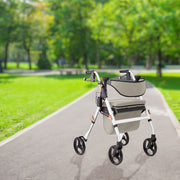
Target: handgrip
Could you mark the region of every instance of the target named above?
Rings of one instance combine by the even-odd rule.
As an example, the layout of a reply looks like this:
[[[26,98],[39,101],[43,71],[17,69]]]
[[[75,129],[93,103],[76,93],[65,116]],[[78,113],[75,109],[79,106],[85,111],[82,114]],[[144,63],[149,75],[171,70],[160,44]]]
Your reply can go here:
[[[88,77],[84,77],[83,80],[85,81],[90,78],[91,83],[92,82],[95,82],[95,75],[94,70],[88,71],[87,69],[86,74],[92,74]]]
[[[131,79],[130,71],[128,70],[120,70],[120,73],[126,73],[126,75],[125,75],[128,81],[129,80]]]
[[[137,82],[141,79],[141,76],[136,75],[135,78]]]
[[[120,70],[120,73],[128,73],[130,71],[128,70]]]

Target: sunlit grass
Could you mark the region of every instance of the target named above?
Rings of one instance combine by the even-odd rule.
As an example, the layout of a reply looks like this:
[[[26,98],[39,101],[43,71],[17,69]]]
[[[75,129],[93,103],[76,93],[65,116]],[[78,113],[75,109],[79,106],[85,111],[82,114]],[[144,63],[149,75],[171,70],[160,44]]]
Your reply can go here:
[[[8,62],[7,65],[7,69],[29,69],[29,64],[27,62],[23,62],[19,63],[19,68],[17,68],[17,63],[13,62]],[[32,69],[38,69],[37,65],[34,63],[30,64],[32,65]]]
[[[180,73],[163,73],[163,77],[156,77],[155,73],[142,73],[144,74],[140,74],[146,79],[152,83],[161,91],[165,98],[168,104],[172,110],[175,114],[178,120],[180,121]]]
[[[18,69],[27,70],[29,69],[29,65],[28,62],[20,62],[19,64],[19,68],[17,68],[17,63],[15,62],[8,62],[7,65],[7,69]],[[65,68],[69,68],[71,67],[67,64],[62,67],[62,66],[57,67],[59,66],[55,63],[50,64],[52,65],[51,69],[58,69]],[[38,68],[37,64],[33,62],[31,63],[32,69],[37,70]],[[88,65],[89,69],[96,69],[99,67],[96,65]],[[84,65],[78,66],[80,65],[76,64],[75,63],[74,68],[85,68],[85,67]]]

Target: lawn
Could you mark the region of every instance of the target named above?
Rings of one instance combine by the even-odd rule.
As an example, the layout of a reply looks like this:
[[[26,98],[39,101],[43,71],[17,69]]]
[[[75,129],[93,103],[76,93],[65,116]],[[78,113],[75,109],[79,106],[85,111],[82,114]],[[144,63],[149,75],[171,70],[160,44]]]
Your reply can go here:
[[[27,76],[4,74],[0,74],[0,141],[12,135],[18,131],[28,126],[41,119],[69,103],[82,95],[97,85],[97,82],[93,83],[91,82],[85,82],[82,80],[85,75],[62,75],[34,76]],[[115,74],[109,74],[101,73],[100,76],[115,76]]]
[[[180,123],[180,73],[163,73],[163,77],[162,78],[158,77],[156,77],[155,73],[144,73],[142,74],[141,74],[144,78],[152,83],[161,91],[165,98],[168,104],[172,110],[175,114],[177,118],[179,121]]]
[[[24,70],[29,70],[29,66],[28,62],[20,62],[19,65],[19,69]],[[7,65],[7,69],[17,69],[17,63],[15,62],[8,62]],[[32,69],[34,70],[38,70],[38,68],[37,63],[33,62],[30,64],[32,65]],[[56,63],[52,63],[52,65],[51,69],[62,69],[61,65],[59,68]],[[88,68],[91,69],[98,69],[98,66],[97,65],[89,64],[88,63]],[[107,66],[106,65],[102,66],[103,69],[107,69],[111,68],[114,69],[118,67],[114,66]],[[74,68],[84,68],[85,70],[85,66],[84,65],[74,64]],[[63,68],[71,68],[69,64],[65,64]]]
[[[29,68],[29,66],[28,62],[20,62],[19,65],[19,69],[26,70],[30,69]],[[7,69],[17,69],[17,63],[15,62],[8,62],[7,65]],[[32,62],[31,65],[32,65],[32,69],[37,70],[38,70],[38,67],[36,63]],[[56,63],[52,63],[52,67],[50,68],[55,69],[59,69],[62,67],[58,67]],[[97,65],[89,65],[89,69],[97,69]],[[80,68],[78,64],[76,64],[75,63],[74,68]],[[71,67],[67,64],[63,67],[65,68],[69,68]],[[81,68],[85,68],[83,65]]]
[[[29,64],[26,62],[23,62],[19,63],[19,69],[23,69],[24,70],[29,69]],[[13,62],[8,62],[7,65],[7,69],[17,69],[17,63]],[[32,69],[38,69],[37,65],[34,63],[30,64],[32,65]]]
[[[19,69],[26,70],[30,69],[29,68],[29,64],[26,62],[23,62],[19,63]],[[17,69],[17,63],[13,62],[8,62],[7,65],[7,69]],[[31,63],[32,69],[37,70],[38,70],[38,67],[36,63],[33,62]],[[57,65],[56,63],[52,63],[52,69],[60,69]]]

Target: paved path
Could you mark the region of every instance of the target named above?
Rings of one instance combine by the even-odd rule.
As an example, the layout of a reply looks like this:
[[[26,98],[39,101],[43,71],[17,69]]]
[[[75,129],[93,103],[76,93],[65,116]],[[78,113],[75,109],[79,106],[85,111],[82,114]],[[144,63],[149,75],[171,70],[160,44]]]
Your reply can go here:
[[[34,76],[51,75],[68,74],[81,74],[86,72],[86,69],[77,69],[73,68],[75,69],[69,69],[53,70],[22,70],[18,69],[12,70],[4,70],[4,73],[16,73],[22,75],[30,75]],[[152,72],[156,72],[156,69],[148,70],[142,67],[139,68],[129,69],[135,74],[147,72],[148,73]],[[117,69],[96,69],[97,72],[112,72],[116,73],[120,71]],[[169,69],[167,68],[162,70],[164,72],[180,72],[180,70],[179,68],[175,69]]]
[[[103,129],[101,114],[100,115],[90,137],[86,147],[86,152],[84,156],[79,156],[74,152],[72,144],[74,137],[85,134],[90,124],[90,118],[95,109],[94,98],[94,93],[92,93],[50,119],[34,128],[0,148],[0,180],[85,180],[156,180],[180,180],[180,140],[169,118],[161,98],[155,88],[149,87],[145,96],[152,113],[152,117],[158,140],[158,153],[153,157],[147,157],[143,151],[142,144],[145,138],[150,137],[151,133],[150,128],[147,122],[141,122],[140,128],[136,131],[130,132],[130,142],[123,150],[124,159],[121,165],[117,166],[112,165],[109,161],[107,153],[110,146],[116,142],[116,137],[107,135]],[[111,92],[114,97],[115,93]]]

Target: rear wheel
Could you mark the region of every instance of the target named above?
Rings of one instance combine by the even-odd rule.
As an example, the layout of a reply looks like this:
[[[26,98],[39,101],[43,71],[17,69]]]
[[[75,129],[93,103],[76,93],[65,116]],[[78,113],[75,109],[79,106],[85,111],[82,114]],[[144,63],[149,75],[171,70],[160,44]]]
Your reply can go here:
[[[81,135],[80,137],[76,137],[74,140],[74,143],[73,144],[75,152],[80,155],[83,155],[85,151],[86,147],[84,139]]]

